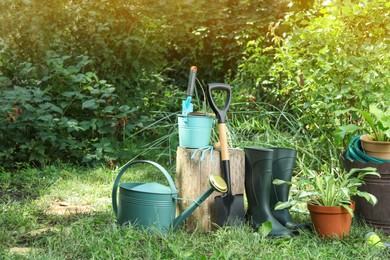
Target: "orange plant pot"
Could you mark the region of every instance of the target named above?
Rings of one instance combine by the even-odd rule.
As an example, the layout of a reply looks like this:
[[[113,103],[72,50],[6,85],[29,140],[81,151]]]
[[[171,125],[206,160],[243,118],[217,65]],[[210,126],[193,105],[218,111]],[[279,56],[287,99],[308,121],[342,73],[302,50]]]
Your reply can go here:
[[[313,226],[317,234],[322,238],[338,238],[343,239],[349,234],[351,226],[352,221],[352,217],[346,209],[341,206],[320,206],[307,203],[308,210],[309,210]],[[355,208],[355,201],[349,206],[353,211]]]

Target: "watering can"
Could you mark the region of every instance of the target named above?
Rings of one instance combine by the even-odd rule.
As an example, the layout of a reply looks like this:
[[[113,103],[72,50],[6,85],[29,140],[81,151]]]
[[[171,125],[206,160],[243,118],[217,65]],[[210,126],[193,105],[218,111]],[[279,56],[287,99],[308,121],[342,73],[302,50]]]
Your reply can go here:
[[[137,161],[129,162],[122,167],[115,180],[112,192],[112,201],[113,209],[117,219],[117,224],[122,225],[128,223],[138,226],[149,228],[153,227],[163,232],[166,232],[171,229],[176,230],[192,212],[215,191],[223,192],[227,192],[227,186],[224,180],[219,176],[211,176],[209,182],[211,187],[206,191],[185,210],[180,215],[175,218],[176,210],[176,203],[178,191],[175,186],[173,180],[166,170],[160,165],[154,162],[145,160],[139,160]],[[170,187],[154,182],[147,183],[143,182],[131,182],[119,184],[121,177],[128,168],[136,164],[144,163],[152,165],[163,173]],[[119,198],[117,198],[118,190],[119,185]]]

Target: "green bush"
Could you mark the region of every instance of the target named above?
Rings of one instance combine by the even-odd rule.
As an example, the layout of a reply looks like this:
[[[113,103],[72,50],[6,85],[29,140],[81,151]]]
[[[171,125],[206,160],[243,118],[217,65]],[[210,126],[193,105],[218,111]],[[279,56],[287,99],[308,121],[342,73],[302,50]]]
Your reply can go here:
[[[144,72],[151,73],[163,72],[175,80],[181,80],[186,76],[191,65],[197,65],[202,78],[207,81],[222,81],[228,70],[236,71],[236,63],[242,58],[241,54],[246,42],[265,34],[269,23],[283,16],[287,9],[288,0],[278,1],[269,0],[257,1],[237,1],[225,0],[209,2],[199,1],[170,1],[168,5],[160,1],[130,1],[125,0],[107,1],[91,1],[49,0],[44,2],[37,0],[28,1],[18,0],[5,0],[0,3],[2,14],[0,18],[0,36],[6,44],[6,50],[16,65],[27,61],[35,66],[45,62],[44,56],[49,49],[63,56],[70,55],[74,57],[86,54],[90,59],[89,70],[96,72],[98,76],[118,85],[118,93],[144,94],[145,89],[138,88],[136,84]],[[6,73],[12,78],[14,72],[11,67]]]
[[[241,66],[240,76],[235,80],[239,84],[251,84],[254,90],[260,94],[263,101],[272,103],[280,107],[285,106],[286,110],[296,116],[309,132],[319,130],[318,135],[325,133],[330,136],[336,126],[354,119],[350,117],[336,118],[333,111],[344,109],[351,106],[358,108],[366,107],[377,100],[389,106],[390,66],[390,43],[388,38],[390,19],[390,4],[383,0],[340,1],[333,1],[326,5],[319,2],[315,4],[313,9],[288,14],[282,23],[276,23],[269,29],[274,46],[264,47],[258,44],[262,39],[250,43],[247,48],[248,58]]]
[[[134,1],[120,0],[110,1],[30,0],[5,0],[0,2],[0,77],[1,117],[6,121],[1,127],[2,149],[0,159],[10,165],[15,161],[49,162],[56,159],[86,161],[116,158],[115,150],[121,148],[123,140],[128,143],[158,140],[170,133],[172,121],[170,116],[166,127],[149,130],[151,125],[168,115],[179,112],[187,84],[188,70],[191,65],[198,65],[198,77],[205,82],[224,81],[225,77],[233,77],[247,42],[264,35],[270,22],[281,18],[287,10],[287,0],[240,1],[224,0],[211,2],[199,1],[172,1],[167,4],[160,1]],[[23,112],[16,115],[14,109]]]
[[[36,87],[15,87],[10,90],[3,91],[0,95],[0,119],[2,123],[0,127],[0,161],[4,167],[13,167],[16,162],[32,162],[38,164],[50,162],[57,159],[76,162],[89,162],[104,159],[115,159],[114,153],[119,141],[123,139],[128,129],[135,126],[129,123],[133,110],[128,105],[118,105],[118,97],[115,93],[115,89],[103,80],[99,80],[95,74],[89,72],[78,76],[83,76],[78,90],[72,90],[53,96]]]

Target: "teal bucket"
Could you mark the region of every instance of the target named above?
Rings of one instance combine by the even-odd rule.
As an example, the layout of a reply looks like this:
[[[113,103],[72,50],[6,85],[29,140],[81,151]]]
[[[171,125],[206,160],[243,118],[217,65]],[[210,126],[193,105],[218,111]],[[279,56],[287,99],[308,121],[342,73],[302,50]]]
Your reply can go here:
[[[179,145],[183,147],[190,148],[201,148],[209,145],[211,137],[212,126],[213,122],[213,117],[205,116],[184,116],[180,115],[178,116],[179,134]]]

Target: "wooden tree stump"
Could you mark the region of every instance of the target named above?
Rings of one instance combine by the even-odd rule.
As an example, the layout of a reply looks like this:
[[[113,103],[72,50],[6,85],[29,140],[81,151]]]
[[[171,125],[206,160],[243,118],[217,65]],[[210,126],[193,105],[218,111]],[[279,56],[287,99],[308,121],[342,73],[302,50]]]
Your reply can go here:
[[[210,187],[209,178],[212,175],[221,175],[220,151],[216,150],[212,150],[212,158],[210,158],[210,151],[205,151],[202,159],[202,151],[198,150],[193,159],[190,158],[197,149],[190,149],[179,147],[177,148],[176,169],[176,176],[175,181],[179,192],[178,197],[186,200],[178,200],[177,209],[178,213],[182,212],[196,199]],[[185,222],[185,227],[187,231],[191,232],[197,229],[203,232],[208,232],[212,230],[215,220],[214,197],[223,195],[215,191],[206,201],[201,204]],[[239,149],[229,149],[229,153],[231,180],[232,191],[233,195],[244,193],[244,185],[245,159],[244,152]]]

